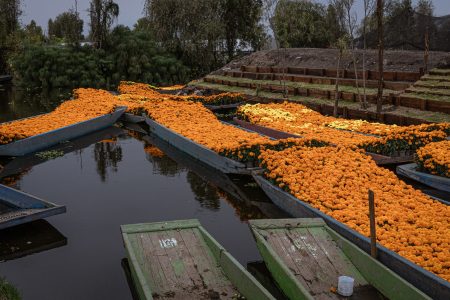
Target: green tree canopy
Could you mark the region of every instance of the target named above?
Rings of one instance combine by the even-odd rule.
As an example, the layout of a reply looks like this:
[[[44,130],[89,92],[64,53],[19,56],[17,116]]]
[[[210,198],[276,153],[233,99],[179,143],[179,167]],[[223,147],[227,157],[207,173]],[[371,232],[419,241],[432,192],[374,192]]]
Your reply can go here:
[[[275,37],[280,47],[329,47],[331,34],[327,24],[329,24],[329,20],[327,20],[327,13],[325,7],[321,4],[310,1],[279,0],[275,8],[275,12],[272,21]]]
[[[55,38],[64,40],[64,41],[73,45],[78,45],[83,38],[83,21],[79,16],[78,12],[73,11],[72,9],[57,16],[54,21],[51,18],[48,22],[48,35],[51,40]]]
[[[208,73],[233,58],[240,46],[250,45],[257,49],[261,46],[264,35],[261,25],[259,24],[262,11],[262,1],[258,0],[194,0],[190,1],[180,0],[146,0],[146,15],[149,21],[149,26],[154,34],[157,41],[183,61],[186,65],[190,66],[197,75]]]

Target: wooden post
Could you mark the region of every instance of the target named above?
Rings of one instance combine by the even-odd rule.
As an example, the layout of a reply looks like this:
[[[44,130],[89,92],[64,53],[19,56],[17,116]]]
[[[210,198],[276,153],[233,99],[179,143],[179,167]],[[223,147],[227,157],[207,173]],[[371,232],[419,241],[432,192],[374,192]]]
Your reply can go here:
[[[377,253],[376,240],[377,242],[376,235],[376,224],[375,213],[374,192],[371,190],[369,190],[369,209],[370,229],[371,250],[371,255],[374,259],[375,258],[377,257]]]

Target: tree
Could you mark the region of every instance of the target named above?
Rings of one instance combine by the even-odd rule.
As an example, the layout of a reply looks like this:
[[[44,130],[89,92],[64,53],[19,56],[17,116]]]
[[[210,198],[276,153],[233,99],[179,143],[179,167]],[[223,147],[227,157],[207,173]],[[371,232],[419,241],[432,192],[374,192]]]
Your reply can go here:
[[[110,31],[111,26],[119,14],[119,5],[112,0],[91,0],[89,13],[90,15],[90,24],[91,28],[90,33],[91,38],[97,48],[103,49],[106,45],[107,37]]]
[[[247,42],[253,46],[256,49],[260,48],[262,44],[261,36],[262,32],[262,27],[259,23],[262,15],[262,0],[220,0],[220,11],[221,23],[224,24],[224,31],[228,60],[231,60],[234,56],[238,43],[245,44]]]
[[[22,40],[24,43],[31,44],[38,44],[43,42],[44,40],[44,36],[42,28],[36,24],[35,20],[31,20],[30,24],[26,25],[23,31],[23,35]]]
[[[329,28],[330,36],[330,44],[336,44],[339,38],[343,37],[347,33],[345,28],[344,19],[345,19],[344,15],[344,11],[342,1],[338,0],[330,0],[330,3],[328,4],[326,18],[327,28]]]
[[[383,23],[383,15],[384,9],[383,0],[377,0],[377,7],[376,11],[377,19],[378,46],[378,69],[379,75],[378,82],[377,105],[376,111],[378,115],[381,114],[383,101],[383,89],[384,81],[383,83],[384,59],[384,46]]]
[[[19,18],[22,13],[20,8],[21,4],[20,0],[0,0],[0,37],[5,38],[13,33],[19,29]]]
[[[22,12],[20,8],[21,3],[20,0],[0,0],[0,74],[7,71],[7,61],[18,45],[18,41],[14,37],[15,32],[19,29],[19,18]]]
[[[281,0],[276,4],[273,20],[274,34],[278,43],[282,48],[291,47],[329,47],[330,33],[327,27],[327,20],[325,7],[317,3],[306,1]]]
[[[173,53],[185,63],[191,67],[196,75],[200,76],[221,66],[234,56],[239,45],[251,45],[256,48],[262,44],[263,31],[258,22],[262,12],[262,2],[258,0],[194,0],[190,1],[180,0],[147,0],[145,8],[146,15],[150,23],[150,27],[157,41],[161,43],[168,51]]]
[[[347,41],[345,36],[339,38],[336,43],[336,47],[338,50],[337,67],[336,71],[335,86],[335,99],[334,103],[333,116],[336,117],[338,116],[338,107],[340,95],[339,90],[339,82],[341,67],[341,62],[344,54],[345,54],[347,47]]]
[[[415,24],[414,11],[411,0],[392,0],[385,8],[386,12],[385,39],[386,47],[404,48],[409,49],[414,48],[414,30]]]
[[[70,44],[74,45],[78,45],[83,38],[83,22],[77,12],[73,10],[69,10],[68,12],[65,12],[57,16],[54,21],[51,18],[48,22],[48,35],[51,40],[55,38],[61,39]]]
[[[366,63],[367,41],[367,33],[368,21],[369,15],[371,15],[373,11],[374,7],[374,0],[364,0],[363,4],[364,6],[364,17],[362,22],[362,26],[363,48],[362,60],[363,80],[363,97],[364,97],[363,101],[366,105],[367,103],[366,86],[366,77],[367,79],[366,70]]]

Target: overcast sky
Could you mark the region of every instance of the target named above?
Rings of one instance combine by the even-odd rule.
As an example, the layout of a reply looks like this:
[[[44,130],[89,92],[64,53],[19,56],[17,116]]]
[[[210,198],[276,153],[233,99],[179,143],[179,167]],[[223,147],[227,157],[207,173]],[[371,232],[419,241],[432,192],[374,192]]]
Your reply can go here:
[[[46,31],[49,18],[54,18],[59,14],[69,9],[74,7],[75,0],[22,0],[22,8],[23,10],[22,23],[27,24],[33,19]],[[131,27],[135,24],[136,20],[143,16],[144,0],[114,0],[120,5],[120,14],[118,19],[118,23]],[[435,8],[435,15],[440,16],[450,14],[450,0],[433,0]],[[86,34],[88,31],[88,23],[89,23],[87,10],[90,2],[89,0],[78,0],[78,10],[84,21],[84,30]],[[355,0],[355,9],[358,14],[362,14],[362,7],[363,0]],[[319,2],[326,4],[330,1],[328,0],[316,0]],[[413,0],[413,4],[417,2],[417,0]]]

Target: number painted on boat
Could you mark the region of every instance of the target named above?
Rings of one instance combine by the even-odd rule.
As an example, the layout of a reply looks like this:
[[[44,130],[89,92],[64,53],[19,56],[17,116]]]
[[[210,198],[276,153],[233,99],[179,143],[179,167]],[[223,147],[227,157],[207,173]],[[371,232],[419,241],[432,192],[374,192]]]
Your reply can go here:
[[[176,247],[177,245],[177,240],[174,238],[169,238],[171,239],[167,239],[159,240],[159,241],[161,248],[169,248]]]

